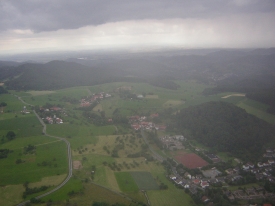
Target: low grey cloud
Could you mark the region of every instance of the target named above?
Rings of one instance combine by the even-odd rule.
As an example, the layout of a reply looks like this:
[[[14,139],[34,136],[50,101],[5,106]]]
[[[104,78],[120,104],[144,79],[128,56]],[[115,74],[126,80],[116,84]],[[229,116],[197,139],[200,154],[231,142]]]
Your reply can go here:
[[[156,46],[193,48],[202,47],[232,47],[236,48],[251,47],[275,47],[275,5],[274,0],[187,0],[141,0],[135,1],[121,0],[9,0],[1,0],[0,5],[0,53],[35,51],[87,49],[112,48],[132,48]]]
[[[275,8],[275,4],[273,0],[266,0],[262,1],[256,0],[194,0],[190,1],[178,0],[140,0],[136,1],[122,0],[60,0],[4,0],[0,2],[0,30],[17,29],[29,29],[35,32],[50,31],[61,29],[74,29],[90,25],[97,25],[112,22],[130,20],[157,19],[155,20],[174,18],[200,18],[216,18],[232,14],[257,13],[274,13]]]

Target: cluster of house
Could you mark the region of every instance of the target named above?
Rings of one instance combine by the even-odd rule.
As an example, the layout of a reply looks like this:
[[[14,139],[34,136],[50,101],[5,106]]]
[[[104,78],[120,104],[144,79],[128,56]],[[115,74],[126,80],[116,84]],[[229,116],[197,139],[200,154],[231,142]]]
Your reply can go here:
[[[181,135],[167,136],[169,135],[160,137],[160,139],[162,143],[164,148],[171,150],[179,150],[184,149],[184,146],[182,145],[182,141],[186,140],[185,139],[183,135]]]
[[[111,97],[111,95],[107,93],[106,94],[103,92],[99,92],[101,93],[94,94],[90,97],[84,98],[80,100],[80,106],[83,107],[87,107],[89,106],[94,102],[98,100]]]
[[[40,107],[40,112],[51,112],[49,111],[53,112],[57,112],[62,111],[62,108],[55,106],[54,106],[50,108],[46,108]]]
[[[173,172],[173,174],[169,176],[170,180],[174,182],[176,184],[183,187],[184,188],[189,190],[192,194],[196,194],[198,189],[205,189],[205,188],[210,186],[211,183],[210,180],[211,179],[205,178],[201,175],[192,176],[187,172],[185,172],[183,176],[179,175],[177,172]]]
[[[52,116],[54,117],[47,117],[44,119],[47,123],[52,124],[62,124],[63,122],[64,121],[60,118],[56,117],[56,115]]]
[[[257,199],[274,198],[274,194],[270,192],[268,192],[262,187],[254,187],[250,188],[241,190],[230,191],[230,190],[225,191],[225,195],[227,196],[229,200],[233,201],[236,199],[246,200]]]
[[[27,110],[26,106],[24,106],[22,111],[20,112],[23,114],[29,114],[31,112]]]
[[[160,124],[162,125],[156,124],[152,123],[154,122],[144,121],[148,118],[145,116],[132,116],[130,117],[129,118],[129,123],[130,123],[132,128],[137,131],[138,130],[142,129],[151,130],[153,129],[162,131],[166,130],[166,125]],[[156,113],[150,115],[150,118],[154,118],[160,116]]]

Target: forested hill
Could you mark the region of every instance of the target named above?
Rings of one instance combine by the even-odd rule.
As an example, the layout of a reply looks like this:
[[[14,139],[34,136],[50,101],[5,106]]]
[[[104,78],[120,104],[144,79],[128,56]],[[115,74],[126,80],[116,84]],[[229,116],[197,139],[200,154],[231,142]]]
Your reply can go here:
[[[11,80],[4,82],[8,89],[23,90],[29,90],[34,89],[38,90],[49,89],[57,89],[75,86],[93,85],[108,82],[110,77],[107,71],[102,70],[94,69],[75,63],[70,63],[62,61],[54,61],[44,64],[32,64],[28,63],[17,67],[1,68],[3,72],[0,76],[7,77]]]
[[[177,116],[178,127],[182,130],[183,134],[187,131],[191,132],[191,136],[198,140],[200,142],[214,150],[221,151],[225,151],[233,153],[243,159],[254,159],[253,157],[259,157],[262,149],[274,140],[275,130],[273,126],[247,113],[242,109],[232,104],[223,102],[209,102],[200,105],[183,109]]]

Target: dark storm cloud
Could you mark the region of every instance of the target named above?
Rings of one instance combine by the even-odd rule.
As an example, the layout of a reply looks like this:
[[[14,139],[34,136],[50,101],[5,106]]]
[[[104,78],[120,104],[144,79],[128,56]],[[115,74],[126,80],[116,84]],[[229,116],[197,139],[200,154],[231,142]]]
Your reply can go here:
[[[159,20],[173,18],[196,18],[200,19],[218,17],[234,14],[255,13],[273,13],[275,9],[275,4],[273,0],[266,0],[262,1],[254,0],[194,0],[190,1],[178,0],[137,0],[133,1],[127,0],[45,0],[4,0],[0,2],[0,30],[3,31],[11,29],[20,29],[25,30],[29,29],[36,32],[51,31],[62,29],[74,29],[90,25],[97,25],[111,22],[131,20],[154,19]]]

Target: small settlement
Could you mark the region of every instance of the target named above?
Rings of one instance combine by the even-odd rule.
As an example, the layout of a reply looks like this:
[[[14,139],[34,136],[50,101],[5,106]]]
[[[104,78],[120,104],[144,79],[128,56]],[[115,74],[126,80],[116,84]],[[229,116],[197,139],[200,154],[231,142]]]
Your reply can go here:
[[[162,124],[156,124],[150,121],[146,121],[147,119],[152,118],[158,117],[158,116],[157,112],[156,114],[151,114],[150,117],[142,116],[133,116],[129,117],[129,122],[132,128],[137,131],[141,129],[149,130],[153,130],[153,129],[162,131],[166,130],[166,125]]]

